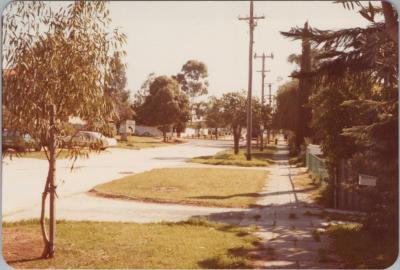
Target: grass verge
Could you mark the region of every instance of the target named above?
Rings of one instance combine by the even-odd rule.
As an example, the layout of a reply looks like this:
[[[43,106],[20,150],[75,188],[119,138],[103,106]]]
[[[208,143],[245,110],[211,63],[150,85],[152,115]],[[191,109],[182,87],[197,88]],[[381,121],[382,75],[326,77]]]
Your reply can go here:
[[[127,141],[122,141],[118,140],[118,142],[117,147],[120,148],[137,150],[147,148],[161,147],[166,146],[170,146],[174,144],[182,143],[185,141],[175,139],[169,142],[163,142],[162,138],[153,137],[137,136],[128,136]]]
[[[325,207],[330,207],[332,204],[332,198],[328,184],[315,177],[307,172],[303,172],[292,177],[293,184],[297,192],[300,192],[306,194],[309,200],[318,204]]]
[[[273,154],[276,150],[276,146],[267,146],[263,151],[253,148],[252,151],[252,160],[248,161],[245,154],[246,152],[245,148],[240,148],[237,155],[234,154],[233,150],[225,150],[218,153],[212,156],[203,156],[192,158],[189,162],[206,164],[213,165],[226,165],[248,167],[261,167],[268,166],[274,163],[272,159]]]
[[[327,233],[332,239],[331,249],[343,260],[345,268],[350,268],[379,269],[387,268],[393,264],[397,257],[398,253],[397,237],[385,235],[364,229],[362,224],[357,223],[352,223],[348,224],[336,225],[328,227]]]
[[[240,228],[229,225],[193,219],[186,222],[174,223],[154,223],[146,224],[107,222],[82,222],[64,221],[57,224],[56,254],[54,259],[40,259],[43,246],[38,220],[21,223],[9,223],[3,225],[3,255],[8,264],[15,268],[92,268],[112,269],[117,268],[156,269],[181,268],[185,269],[200,268],[248,268],[252,267],[250,252],[255,249],[258,239],[250,234],[253,228]]]
[[[156,169],[136,175],[132,175],[94,187],[94,191],[107,196],[165,203],[171,203],[190,204],[207,206],[228,207],[250,207],[255,203],[267,179],[267,172],[260,170],[209,168],[166,168],[162,169]]]

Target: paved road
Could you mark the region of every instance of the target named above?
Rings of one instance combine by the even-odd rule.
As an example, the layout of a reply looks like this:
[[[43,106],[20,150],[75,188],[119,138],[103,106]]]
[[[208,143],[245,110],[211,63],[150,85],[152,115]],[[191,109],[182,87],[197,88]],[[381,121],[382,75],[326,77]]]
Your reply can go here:
[[[165,147],[138,150],[110,149],[100,155],[92,155],[89,159],[77,160],[74,171],[70,170],[71,161],[61,159],[57,164],[57,177],[59,181],[57,192],[59,197],[56,215],[60,218],[77,219],[112,220],[119,220],[143,222],[162,219],[173,220],[182,219],[193,214],[207,213],[211,211],[218,211],[214,208],[204,208],[184,206],[147,204],[97,198],[84,194],[98,184],[122,177],[126,174],[137,173],[156,168],[181,166],[187,165],[186,160],[195,156],[206,155],[211,155],[231,145],[231,141],[199,141],[195,140],[185,144]],[[39,216],[40,197],[47,174],[47,161],[27,158],[15,159],[11,161],[8,159],[3,161],[2,190],[2,206],[3,220],[17,220],[27,218],[35,218]]]

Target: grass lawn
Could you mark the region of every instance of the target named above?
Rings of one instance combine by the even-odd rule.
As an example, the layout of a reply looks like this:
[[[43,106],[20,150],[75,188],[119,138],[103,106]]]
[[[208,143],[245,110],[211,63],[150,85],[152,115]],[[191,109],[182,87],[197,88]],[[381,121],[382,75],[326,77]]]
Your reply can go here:
[[[382,269],[387,268],[393,264],[397,257],[398,252],[397,243],[397,237],[393,236],[383,235],[382,233],[372,232],[363,228],[361,224],[353,223],[348,224],[331,226],[328,229],[328,234],[332,239],[331,249],[336,254],[344,261],[346,268],[351,268]]]
[[[227,165],[247,167],[260,167],[267,166],[275,162],[272,159],[273,154],[276,150],[276,146],[266,146],[262,152],[258,149],[252,148],[252,160],[250,161],[246,160],[246,155],[245,157],[246,149],[241,147],[239,150],[239,154],[235,155],[232,149],[219,152],[213,156],[202,156],[193,158],[188,162],[200,163],[204,164],[217,165]]]
[[[248,207],[253,206],[259,196],[257,192],[261,191],[267,179],[267,172],[262,170],[231,169],[215,168],[165,168],[163,169],[156,169],[135,175],[131,175],[120,179],[96,186],[94,190],[104,195],[148,201],[170,203],[190,204],[208,206],[231,207]]]
[[[169,142],[165,143],[162,138],[151,137],[137,136],[128,136],[128,141],[122,141],[118,140],[118,143],[117,147],[121,148],[139,150],[139,149],[148,148],[158,147],[165,146],[169,146],[175,144],[184,142],[181,140],[173,140]]]
[[[121,268],[152,269],[181,268],[185,269],[198,268],[252,268],[249,252],[257,248],[258,239],[249,234],[256,229],[251,227],[245,228],[239,228],[224,224],[198,220],[176,223],[152,223],[148,224],[105,222],[84,222],[62,221],[57,224],[56,254],[54,259],[41,259],[40,257],[43,247],[39,223],[35,221],[15,223],[3,223],[3,255],[8,264],[15,268],[99,268],[106,269]]]

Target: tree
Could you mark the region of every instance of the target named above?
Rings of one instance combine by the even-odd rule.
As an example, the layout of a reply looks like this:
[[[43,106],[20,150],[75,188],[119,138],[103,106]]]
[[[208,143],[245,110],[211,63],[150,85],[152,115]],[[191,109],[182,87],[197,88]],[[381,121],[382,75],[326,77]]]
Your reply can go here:
[[[220,100],[222,111],[222,118],[225,125],[223,126],[228,126],[231,128],[234,140],[234,153],[237,154],[239,153],[239,142],[241,135],[242,129],[246,124],[246,95],[243,91],[241,92],[232,92],[224,94],[223,95]]]
[[[106,124],[108,118],[112,113],[111,101],[105,94],[105,78],[108,74],[109,70],[107,66],[110,61],[109,50],[119,50],[126,39],[125,35],[116,30],[109,34],[110,17],[105,2],[75,2],[54,12],[45,2],[17,2],[10,3],[3,16],[3,44],[7,44],[4,49],[3,62],[6,68],[14,71],[17,76],[13,79],[4,81],[3,104],[10,114],[8,126],[23,133],[28,133],[35,139],[44,145],[49,167],[48,173],[42,197],[41,217],[40,221],[45,248],[43,252],[43,257],[53,257],[55,250],[55,227],[56,161],[59,154],[60,136],[67,132],[64,124],[70,116],[75,116],[85,120],[94,119],[99,123]],[[50,195],[49,236],[45,224],[45,209],[48,194]],[[71,158],[83,154],[78,150],[73,149],[70,153]]]
[[[379,196],[374,196],[375,214],[370,216],[380,215],[385,225],[395,224],[398,214],[398,151],[398,115],[398,31],[397,14],[391,5],[385,1],[379,6],[359,1],[340,1],[348,8],[359,7],[359,13],[371,23],[365,28],[351,28],[336,30],[322,30],[310,28],[307,37],[315,48],[324,50],[319,54],[320,66],[312,72],[314,82],[322,87],[320,92],[315,94],[314,107],[320,111],[320,102],[327,104],[323,111],[325,115],[321,116],[314,113],[317,124],[325,127],[325,136],[320,139],[324,152],[333,168],[330,173],[331,179],[337,179],[338,163],[341,158],[349,158],[350,163],[357,164],[357,169],[378,176],[380,181],[376,188],[379,192]],[[283,32],[284,35],[293,39],[304,39],[303,29],[293,28],[288,32]],[[349,147],[343,152],[339,152],[338,144],[344,145],[343,140],[351,140],[356,147]],[[340,122],[329,128],[330,122],[335,114],[342,115]],[[381,223],[377,217],[373,222],[377,227]]]
[[[145,123],[152,126],[157,126],[163,133],[164,142],[166,142],[167,138],[166,134],[174,124],[185,122],[189,119],[189,112],[188,99],[185,93],[179,90],[178,84],[175,79],[165,76],[159,76],[154,79],[149,88],[149,93],[145,98],[144,102],[137,110],[138,117]]]
[[[272,119],[272,108],[268,105],[260,103],[262,102],[257,98],[253,97],[252,110],[252,117],[253,129],[252,127],[253,136],[260,137],[265,135],[262,133],[266,127],[269,131],[272,127],[271,123]],[[264,141],[260,140],[260,150],[263,151],[264,146],[262,142]],[[261,128],[262,125],[265,128]]]
[[[205,116],[207,108],[207,103],[203,101],[199,101],[199,102],[194,103],[192,109],[192,116],[196,116],[194,117],[198,120],[197,121],[196,123],[192,123],[199,137],[200,135],[200,130],[204,127],[204,123],[203,118]]]
[[[311,61],[312,63],[311,54],[311,47],[310,42],[307,36],[309,32],[308,22],[306,22],[303,29],[302,44],[302,51],[300,65],[300,72],[293,76],[299,79],[298,96],[298,100],[297,104],[298,108],[298,117],[296,137],[296,148],[299,153],[301,145],[305,143],[304,139],[310,135],[311,110],[308,103],[309,102],[309,98],[312,92],[311,87]]]
[[[176,97],[178,101],[179,109],[179,113],[177,119],[175,123],[176,133],[177,131],[177,137],[180,138],[181,134],[186,128],[186,123],[189,121],[190,117],[189,106],[189,102],[186,94],[180,91],[179,91]]]
[[[133,119],[134,113],[132,104],[130,102],[130,97],[129,92],[126,88],[126,82],[127,82],[125,70],[125,66],[122,62],[120,56],[121,52],[114,52],[114,54],[110,61],[108,75],[106,78],[107,87],[106,85],[106,93],[112,101],[115,108],[116,114],[113,118],[113,120],[116,125],[118,131],[120,126],[125,120]]]
[[[276,111],[273,118],[273,124],[274,128],[279,129],[289,130],[295,133],[297,129],[298,115],[298,105],[297,107],[298,99],[298,80],[293,80],[280,86],[277,92],[276,102],[277,106]]]
[[[200,120],[206,115],[207,107],[207,103],[203,101],[198,101],[200,102],[196,102],[193,106],[193,112],[197,119]]]
[[[207,127],[212,128],[215,130],[216,135],[216,139],[218,139],[218,128],[221,128],[225,126],[225,123],[223,117],[223,110],[221,102],[222,101],[217,98],[213,96],[209,98],[209,100],[205,115],[205,120]]]
[[[149,90],[150,86],[154,81],[156,77],[157,77],[155,73],[150,73],[142,84],[139,90],[135,93],[134,98],[134,108],[140,107],[145,101],[146,98],[149,94]]]
[[[188,95],[190,102],[190,110],[193,111],[194,106],[195,102],[195,98],[204,95],[208,93],[208,83],[207,79],[208,75],[207,67],[204,63],[197,60],[188,60],[183,66],[180,73],[175,77],[181,86],[181,89]]]
[[[288,131],[292,134],[289,138],[289,145],[291,153],[295,153],[297,151],[296,147],[295,142],[296,133],[298,129],[299,114],[298,97],[298,79],[293,79],[292,81],[288,82],[278,88],[276,102],[276,111],[273,116],[272,122],[272,126],[276,129],[282,129]]]

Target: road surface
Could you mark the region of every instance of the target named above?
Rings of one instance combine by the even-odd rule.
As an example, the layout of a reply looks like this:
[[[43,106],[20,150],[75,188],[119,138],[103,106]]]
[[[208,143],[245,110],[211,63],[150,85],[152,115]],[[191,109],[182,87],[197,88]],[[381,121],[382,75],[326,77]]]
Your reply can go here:
[[[99,184],[123,177],[124,175],[141,172],[157,168],[187,166],[186,160],[195,156],[212,155],[230,146],[231,141],[217,141],[193,140],[186,143],[172,146],[138,150],[133,150],[114,148],[99,154],[93,154],[89,159],[77,160],[75,167],[71,172],[71,160],[59,160],[57,164],[57,180],[58,184],[57,191],[58,196],[57,205],[57,214],[58,218],[79,219],[73,211],[80,210],[80,219],[91,219],[106,220],[128,220],[145,222],[155,216],[160,215],[160,220],[167,217],[161,213],[170,209],[178,211],[186,210],[188,214],[203,213],[217,209],[185,206],[149,204],[97,198],[86,194],[90,189]],[[46,160],[22,158],[16,158],[12,160],[8,158],[3,160],[2,181],[2,208],[3,220],[17,220],[27,218],[38,218],[40,212],[39,207],[44,184],[47,175],[48,165]],[[150,208],[154,210],[148,211],[149,218],[140,218],[143,209]],[[136,215],[138,219],[126,218],[129,210]],[[171,216],[170,220],[175,220],[179,213]],[[119,211],[113,211],[116,207]]]

